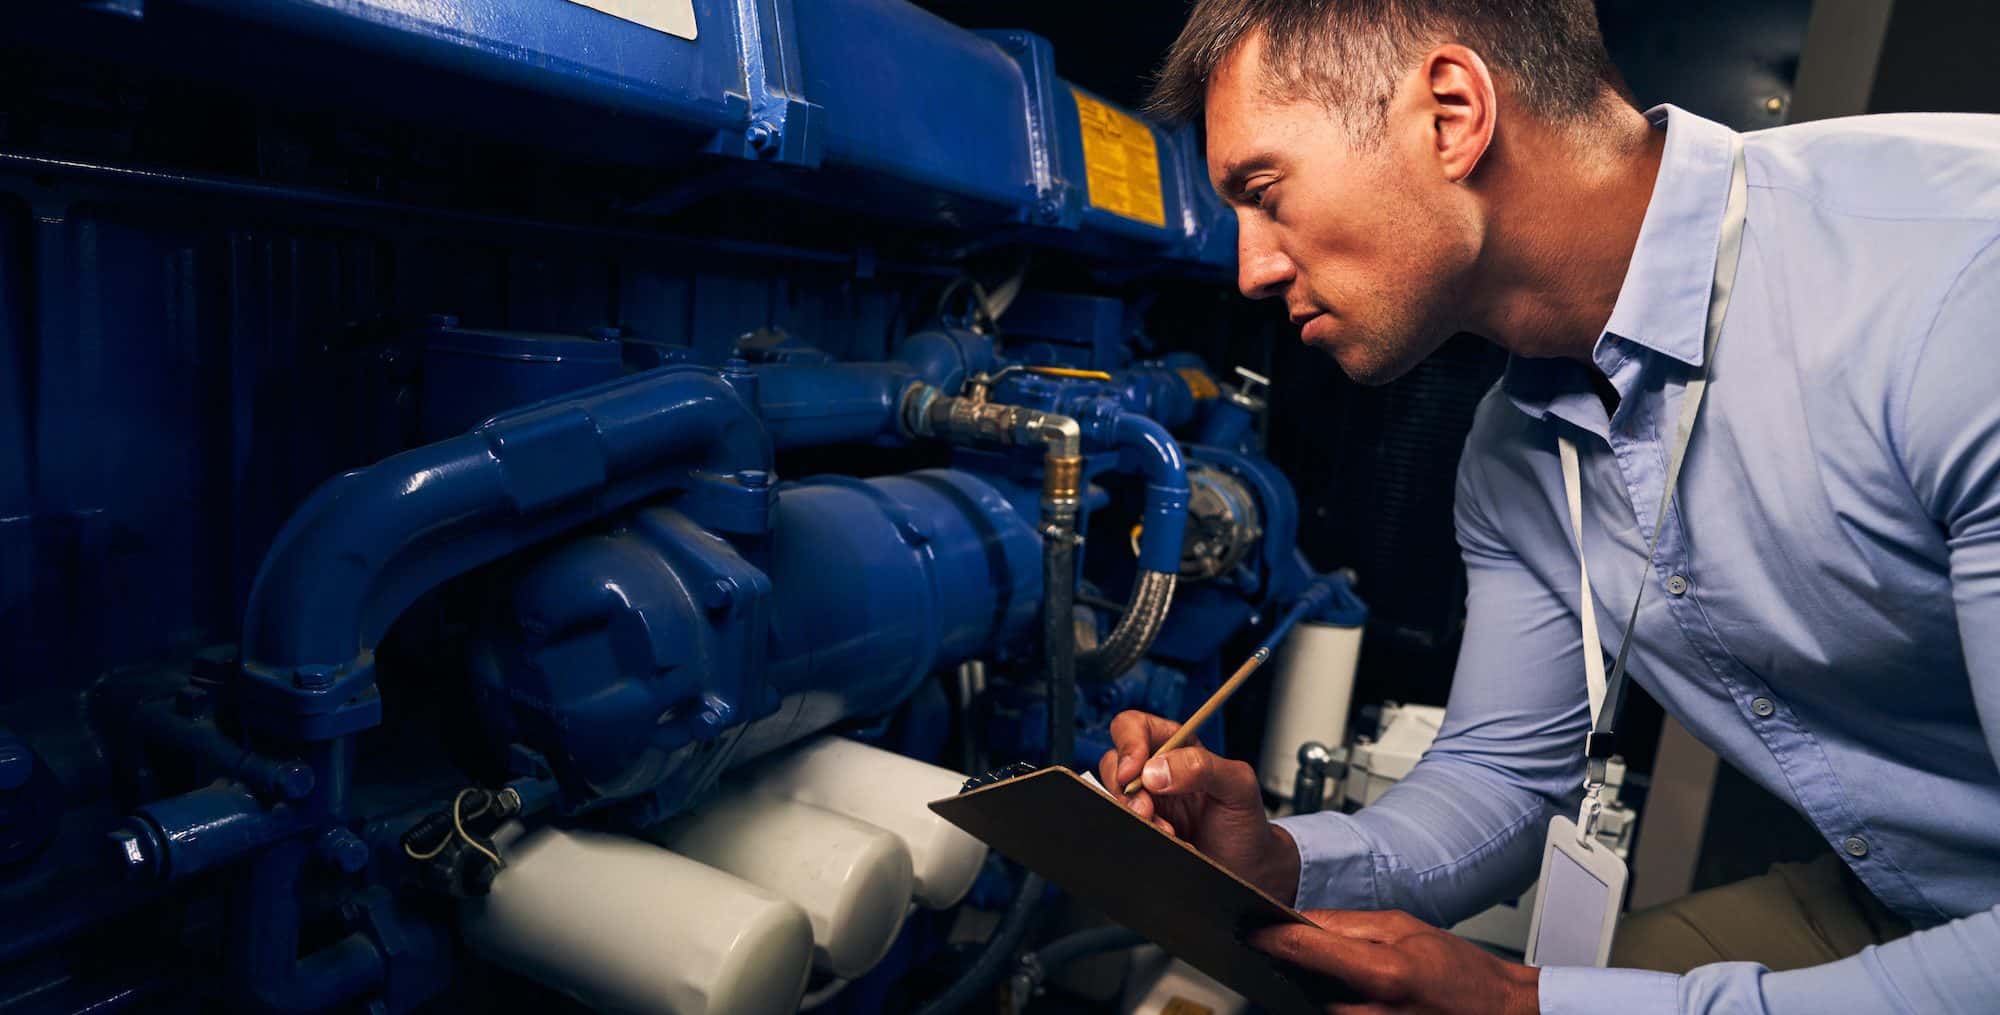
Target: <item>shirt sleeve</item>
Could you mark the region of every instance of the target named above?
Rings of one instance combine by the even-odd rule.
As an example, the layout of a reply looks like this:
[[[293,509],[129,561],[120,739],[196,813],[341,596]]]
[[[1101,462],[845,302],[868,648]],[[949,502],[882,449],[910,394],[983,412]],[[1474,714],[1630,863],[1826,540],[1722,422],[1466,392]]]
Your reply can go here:
[[[2000,236],[1990,240],[1950,285],[1922,344],[1913,348],[1903,390],[1890,405],[1890,442],[1914,493],[1945,538],[1957,622],[1976,709],[1992,756],[2000,757],[2000,396]],[[1617,969],[1545,968],[1540,977],[1541,1009],[1547,1015],[1608,1011],[1629,1015],[1730,1012],[1796,1015],[1834,1011],[1959,1015],[1993,1011],[2000,1002],[2000,906],[1865,949],[1851,958],[1810,968],[1774,973],[1755,963],[1717,963],[1682,976]]]
[[[1468,575],[1467,625],[1442,731],[1421,762],[1378,801],[1352,816],[1329,812],[1281,819],[1300,849],[1301,873],[1297,904],[1302,908],[1401,909],[1435,925],[1447,926],[1525,888],[1536,877],[1547,821],[1558,809],[1576,806],[1582,779],[1581,749],[1588,722],[1580,627],[1573,606],[1526,567],[1486,513],[1483,472],[1500,456],[1521,454],[1493,414],[1516,411],[1496,392],[1483,403],[1459,467],[1455,525]]]

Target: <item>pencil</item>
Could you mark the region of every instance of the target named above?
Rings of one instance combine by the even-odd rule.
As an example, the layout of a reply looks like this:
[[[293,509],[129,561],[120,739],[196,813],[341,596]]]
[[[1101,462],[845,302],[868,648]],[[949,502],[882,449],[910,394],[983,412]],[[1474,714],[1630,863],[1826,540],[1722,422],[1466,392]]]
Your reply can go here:
[[[1336,578],[1330,574],[1313,580],[1252,654],[1179,728],[1149,756],[1149,760],[1185,745],[1199,728],[1266,662],[1294,626],[1309,613],[1326,607],[1334,601]],[[1124,795],[1129,796],[1141,786],[1142,779],[1134,777],[1123,789]]]
[[[1272,654],[1271,642],[1267,640],[1173,734],[1154,751],[1151,757],[1155,757],[1180,747],[1193,737],[1194,731],[1209,719],[1247,680]],[[1142,779],[1136,776],[1122,792],[1128,797],[1140,787]],[[1281,636],[1283,632],[1274,631],[1274,635]]]

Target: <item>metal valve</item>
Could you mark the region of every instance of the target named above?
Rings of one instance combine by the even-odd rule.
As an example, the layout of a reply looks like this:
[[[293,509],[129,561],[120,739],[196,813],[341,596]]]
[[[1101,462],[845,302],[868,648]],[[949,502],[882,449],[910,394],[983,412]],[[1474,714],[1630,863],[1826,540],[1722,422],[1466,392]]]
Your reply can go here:
[[[1329,771],[1335,760],[1334,752],[1324,744],[1309,741],[1301,745],[1297,753],[1298,769],[1295,779],[1292,797],[1294,813],[1301,814],[1315,813],[1323,809]]]
[[[1237,387],[1226,395],[1229,401],[1254,413],[1262,412],[1266,407],[1265,394],[1268,390],[1270,383],[1268,378],[1239,365],[1234,372],[1242,379]]]

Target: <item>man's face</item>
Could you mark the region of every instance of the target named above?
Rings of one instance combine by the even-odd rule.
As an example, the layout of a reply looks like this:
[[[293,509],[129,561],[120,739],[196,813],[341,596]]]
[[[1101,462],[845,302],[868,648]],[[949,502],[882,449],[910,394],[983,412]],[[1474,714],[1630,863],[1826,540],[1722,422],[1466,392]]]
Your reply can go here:
[[[1270,96],[1262,62],[1263,37],[1254,34],[1237,46],[1210,81],[1206,99],[1207,157],[1212,184],[1238,214],[1239,287],[1250,299],[1282,298],[1304,341],[1332,355],[1350,377],[1364,384],[1382,384],[1404,374],[1458,330],[1458,293],[1479,249],[1476,210],[1463,189],[1445,180],[1434,156],[1433,135],[1409,84],[1392,101],[1386,135],[1360,145],[1337,115],[1313,98],[1286,99]]]

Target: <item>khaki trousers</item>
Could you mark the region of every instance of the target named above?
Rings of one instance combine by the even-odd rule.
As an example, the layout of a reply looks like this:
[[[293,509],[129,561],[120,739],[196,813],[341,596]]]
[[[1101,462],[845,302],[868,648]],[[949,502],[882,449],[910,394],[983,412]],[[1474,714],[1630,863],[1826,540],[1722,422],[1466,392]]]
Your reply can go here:
[[[1874,898],[1837,856],[1829,853],[1810,862],[1775,864],[1767,874],[1707,890],[1624,917],[1618,926],[1610,966],[1684,973],[1698,966],[1724,961],[1753,961],[1777,971],[1808,967],[1848,957],[1869,946],[1907,935],[1913,928]]]

